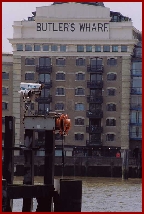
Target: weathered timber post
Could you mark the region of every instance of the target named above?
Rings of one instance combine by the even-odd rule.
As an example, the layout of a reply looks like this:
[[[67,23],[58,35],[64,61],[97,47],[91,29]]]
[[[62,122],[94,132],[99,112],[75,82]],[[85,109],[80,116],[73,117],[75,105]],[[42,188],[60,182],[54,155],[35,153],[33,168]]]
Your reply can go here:
[[[129,171],[129,150],[128,149],[125,149],[121,150],[122,164],[122,179],[128,179]]]
[[[2,179],[2,212],[5,212],[7,204],[7,183],[6,179]]]
[[[55,152],[54,154],[55,149],[54,136],[54,131],[52,130],[46,130],[45,133],[45,151],[44,168],[44,184],[47,185],[54,185],[54,160]],[[39,212],[39,211],[44,212],[51,212],[52,210],[52,199],[53,195],[54,194],[50,193],[49,197],[43,198],[37,198],[38,206],[36,211]]]
[[[6,179],[7,183],[7,185],[9,184],[13,184],[14,172],[14,150],[12,148],[14,147],[15,139],[15,118],[11,116],[5,116],[5,130],[4,147],[4,155],[3,172],[3,179]],[[12,199],[7,198],[7,201],[4,212],[12,212],[12,203],[13,203]]]
[[[25,147],[24,154],[25,159],[24,168],[24,177],[23,184],[35,185],[34,184],[34,157],[32,148],[33,146],[34,136],[33,138],[34,132],[33,130],[25,129],[25,142],[24,142],[26,149]],[[28,198],[30,197],[23,199],[23,205],[22,212],[30,212],[32,211],[33,203],[33,198]]]

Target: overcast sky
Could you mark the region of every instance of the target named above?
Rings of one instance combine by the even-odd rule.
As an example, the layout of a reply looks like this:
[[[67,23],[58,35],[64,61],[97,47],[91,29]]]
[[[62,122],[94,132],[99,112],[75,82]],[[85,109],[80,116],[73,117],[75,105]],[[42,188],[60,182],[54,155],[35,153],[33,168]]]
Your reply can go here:
[[[34,2],[2,2],[2,51],[5,52],[12,52],[12,48],[11,45],[7,39],[8,38],[12,38],[13,36],[13,30],[12,26],[14,21],[20,21],[24,19],[27,19],[27,17],[32,15],[31,11],[32,12],[36,10],[36,7],[49,5],[53,2],[40,2],[42,3]],[[142,29],[142,3],[140,2],[104,2],[105,7],[109,7],[111,9],[110,10],[122,13],[125,16],[132,18],[133,24],[137,29],[141,31]]]

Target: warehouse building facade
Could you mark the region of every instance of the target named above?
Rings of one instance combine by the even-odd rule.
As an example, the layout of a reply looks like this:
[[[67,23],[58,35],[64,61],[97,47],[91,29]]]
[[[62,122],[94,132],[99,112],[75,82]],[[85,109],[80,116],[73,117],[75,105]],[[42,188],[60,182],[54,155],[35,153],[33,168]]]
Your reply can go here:
[[[13,47],[12,76],[10,84],[13,89],[11,96],[12,100],[9,100],[10,112],[8,113],[16,118],[16,127],[15,144],[18,146],[24,142],[24,129],[22,124],[23,110],[23,103],[19,93],[20,82],[37,82],[44,83],[45,87],[40,98],[36,102],[29,104],[29,111],[37,115],[45,114],[48,111],[54,111],[68,114],[72,124],[68,135],[65,139],[65,156],[71,156],[74,154],[86,155],[90,156],[94,155],[113,156],[119,149],[128,149],[132,150],[137,145],[141,148],[141,124],[133,124],[133,117],[141,117],[141,113],[137,113],[138,109],[132,109],[133,103],[141,103],[141,93],[138,98],[133,90],[141,81],[141,73],[137,71],[134,77],[134,70],[140,70],[140,62],[138,68],[135,62],[134,49],[141,37],[141,33],[133,27],[131,19],[117,12],[113,12],[102,3],[73,3],[75,2],[63,3],[58,2],[52,5],[37,8],[32,17],[28,17],[28,20],[19,21],[15,21],[13,27],[13,38],[9,40]],[[61,137],[58,133],[55,135],[56,155],[61,155],[61,148],[62,141]],[[44,140],[44,133],[40,131],[36,134],[35,144],[41,145]],[[36,155],[44,155],[41,151]],[[140,89],[136,89],[140,94]]]

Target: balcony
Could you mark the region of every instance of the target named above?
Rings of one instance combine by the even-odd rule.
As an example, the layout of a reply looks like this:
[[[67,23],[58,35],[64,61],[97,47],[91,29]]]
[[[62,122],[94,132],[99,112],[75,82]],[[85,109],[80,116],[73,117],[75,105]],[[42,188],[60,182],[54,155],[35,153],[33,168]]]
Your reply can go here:
[[[86,146],[102,146],[102,144],[101,139],[98,139],[94,140],[86,140]]]
[[[101,96],[96,96],[98,95],[94,96],[91,95],[87,96],[87,102],[90,103],[98,103],[102,104],[103,102],[103,97]]]
[[[87,68],[87,72],[94,73],[99,72],[103,73],[104,68],[103,65],[98,65],[92,66],[94,65],[88,65]]]
[[[51,81],[44,83],[46,82],[38,81],[39,82],[37,83],[44,84],[44,88],[48,89],[52,87],[52,80],[49,80]]]
[[[51,73],[52,71],[52,66],[51,65],[49,66],[41,66],[37,65],[36,68],[36,72],[41,73]]]
[[[142,133],[141,132],[137,134],[135,133],[137,132],[130,132],[130,138],[131,140],[135,140],[139,141],[142,140]]]
[[[36,98],[36,102],[47,103],[53,102],[52,101],[52,96],[50,95],[47,97],[42,97]]]
[[[35,116],[39,115],[39,116],[43,115],[47,115],[48,114],[47,110],[36,110],[35,112]],[[51,111],[50,109],[49,111]]]
[[[87,88],[103,88],[103,81],[87,81]]]
[[[89,125],[91,126],[86,126],[86,133],[102,133],[103,132],[103,128],[99,126],[93,125]]]
[[[93,112],[88,110],[86,113],[86,116],[89,118],[103,118],[103,114],[102,110],[97,110],[93,111]]]
[[[142,69],[132,69],[131,71],[131,75],[134,77],[142,77]]]
[[[142,109],[142,104],[131,103],[130,106],[130,110],[136,110],[141,111]]]
[[[140,86],[139,88],[137,87],[133,88],[131,88],[131,94],[136,95],[142,95],[142,88]]]

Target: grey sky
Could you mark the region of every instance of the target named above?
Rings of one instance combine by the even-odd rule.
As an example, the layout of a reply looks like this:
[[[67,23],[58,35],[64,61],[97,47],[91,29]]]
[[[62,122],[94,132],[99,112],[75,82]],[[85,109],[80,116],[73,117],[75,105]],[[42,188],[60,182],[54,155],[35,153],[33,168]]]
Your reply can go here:
[[[41,3],[35,2],[3,2],[2,5],[2,51],[5,52],[12,52],[12,48],[11,45],[7,39],[8,38],[12,38],[13,36],[13,30],[12,26],[14,21],[20,21],[24,19],[27,19],[27,17],[32,15],[31,11],[32,12],[36,10],[36,7],[49,5],[53,2],[39,2]],[[142,29],[142,3],[140,2],[104,2],[105,7],[109,7],[111,9],[110,10],[119,12],[128,17],[132,18],[133,24],[137,29],[141,31]]]

